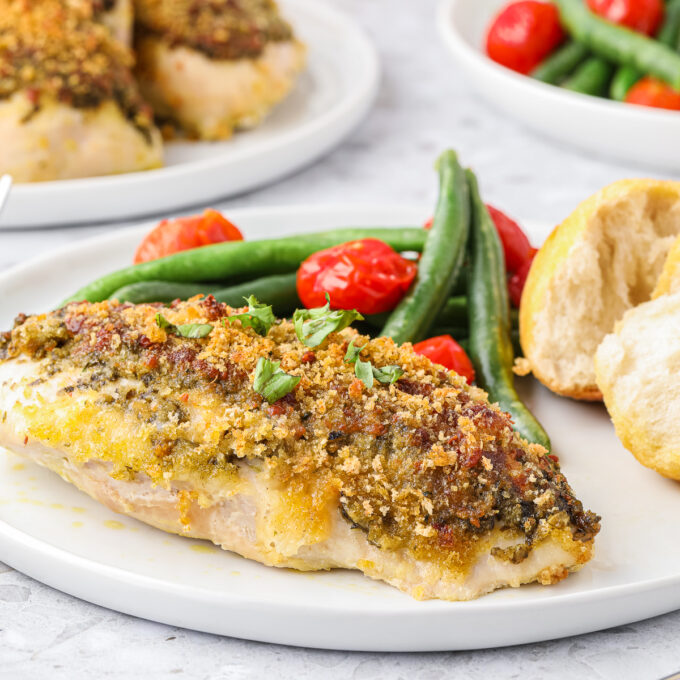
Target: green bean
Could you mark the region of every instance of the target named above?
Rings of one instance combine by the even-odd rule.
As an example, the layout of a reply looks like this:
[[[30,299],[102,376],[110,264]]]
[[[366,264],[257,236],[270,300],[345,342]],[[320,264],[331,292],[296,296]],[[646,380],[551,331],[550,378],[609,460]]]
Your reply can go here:
[[[529,441],[550,447],[549,437],[520,399],[514,387],[513,363],[514,355],[511,334],[511,321],[502,246],[493,222],[480,196],[476,176],[469,170],[467,176],[470,189],[472,209],[472,225],[470,241],[471,263],[468,290],[469,303],[468,308],[470,332],[468,346],[469,355],[475,367],[477,383],[488,392],[490,401],[498,403],[501,409],[509,413],[519,434]]]
[[[439,326],[446,325],[467,325],[467,300],[465,296],[454,296],[447,299],[440,312],[435,319],[434,324]],[[365,319],[373,326],[383,328],[389,319],[391,312],[386,312],[381,314],[368,316]]]
[[[448,327],[468,327],[468,304],[466,296],[453,296],[448,299],[433,324],[434,328]],[[389,312],[381,314],[367,316],[366,320],[371,326],[381,328],[385,325],[389,317]],[[519,319],[519,310],[512,308],[510,314],[513,328],[518,327]],[[436,334],[433,328],[431,336]]]
[[[415,342],[425,337],[434,320],[444,305],[464,260],[469,228],[469,195],[464,171],[460,165],[456,153],[450,150],[443,153],[437,161],[440,183],[440,192],[432,227],[428,233],[419,264],[418,276],[410,291],[391,314],[383,330],[383,335],[391,337],[399,344],[406,342]]]
[[[676,0],[670,0],[666,5],[664,20],[657,35],[657,40],[663,44],[672,48],[676,47],[678,39],[680,36],[680,1]]]
[[[572,73],[588,56],[589,52],[588,48],[579,42],[569,41],[552,54],[530,73],[531,77],[542,82],[550,84],[557,84]]]
[[[620,65],[630,65],[645,73],[653,75],[680,89],[680,54],[661,43],[644,35],[606,21],[590,11],[583,0],[553,0],[560,11],[561,20],[573,38],[585,44],[596,54],[602,58]]]
[[[610,97],[615,100],[620,101],[624,101],[629,91],[636,82],[641,79],[642,75],[635,67],[625,65],[618,68],[611,82],[610,89]]]
[[[199,294],[211,294],[219,301],[234,307],[242,307],[247,296],[254,295],[260,302],[272,305],[277,316],[285,316],[296,308],[299,304],[296,288],[296,273],[269,276],[227,287],[221,286],[214,283],[181,283],[161,281],[143,281],[125,286],[112,294],[109,299],[116,299],[122,302],[142,303],[155,302],[168,303],[176,299],[184,300]]]
[[[453,326],[467,326],[468,322],[468,299],[464,296],[455,296],[448,299],[436,319],[435,325],[440,326],[450,325]],[[510,312],[511,323],[514,328],[518,325],[519,313],[517,309],[512,308]]]
[[[657,41],[674,49],[680,34],[680,0],[671,0],[667,4],[665,11],[665,17],[660,29],[657,34]],[[624,101],[631,87],[642,78],[644,74],[634,67],[625,64],[618,69],[612,81],[610,89],[610,97],[618,101]]]
[[[460,326],[436,326],[432,328],[429,334],[430,337],[436,337],[442,335],[450,335],[455,340],[464,339],[469,336],[469,328],[467,324]]]
[[[607,86],[613,74],[614,67],[603,59],[594,56],[587,59],[568,80],[563,83],[562,87],[572,91],[595,96],[601,96],[606,92]]]
[[[427,235],[424,230],[416,228],[350,228],[310,234],[255,241],[232,241],[180,252],[166,257],[125,268],[106,275],[82,288],[63,303],[86,300],[94,302],[106,299],[114,292],[127,285],[141,281],[174,281],[181,282],[223,280],[234,277],[248,276],[253,278],[273,274],[289,273],[297,268],[302,261],[317,251],[353,240],[368,238],[381,239],[398,251],[422,251]]]
[[[458,337],[449,332],[456,329],[441,328],[443,329],[437,329],[437,332],[432,335],[450,334],[456,341],[466,352],[469,356],[470,352],[470,342],[467,334],[463,334]],[[519,329],[513,329],[511,335],[512,344],[515,356],[518,357],[523,357],[523,352],[520,342]]]

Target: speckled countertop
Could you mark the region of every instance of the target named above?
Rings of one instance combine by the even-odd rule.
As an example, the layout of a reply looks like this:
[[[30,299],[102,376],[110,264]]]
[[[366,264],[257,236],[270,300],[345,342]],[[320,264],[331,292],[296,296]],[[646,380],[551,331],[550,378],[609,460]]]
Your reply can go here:
[[[471,652],[393,655],[305,650],[221,638],[151,623],[99,608],[53,590],[0,564],[0,680],[45,679],[83,680],[93,678],[199,678],[203,680],[245,680],[264,678],[362,680],[407,678],[411,680],[518,678],[525,680],[561,678],[654,679],[680,669],[680,612],[588,636],[505,649]],[[628,176],[655,175],[649,171],[574,152],[538,137],[479,100],[451,63],[434,29],[434,0],[332,0],[334,4],[354,16],[376,42],[385,71],[376,106],[365,122],[339,149],[317,164],[278,184],[224,203],[222,207],[336,202],[432,204],[436,190],[431,165],[440,149],[451,145],[478,171],[486,198],[514,215],[557,222],[571,211],[577,202],[610,181]],[[62,244],[108,231],[109,227],[0,232],[0,270]]]

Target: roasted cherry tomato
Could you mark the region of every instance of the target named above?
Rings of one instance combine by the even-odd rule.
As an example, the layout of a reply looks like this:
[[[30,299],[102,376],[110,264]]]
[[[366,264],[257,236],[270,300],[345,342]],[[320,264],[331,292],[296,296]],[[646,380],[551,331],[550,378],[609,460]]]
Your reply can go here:
[[[510,3],[497,15],[490,27],[487,35],[486,50],[489,57],[498,63],[520,73],[528,74],[544,60],[566,37],[561,25],[557,8],[552,3],[533,0],[523,0]]]
[[[325,294],[328,293],[332,307],[336,309],[355,309],[363,314],[377,314],[394,309],[408,290],[417,273],[417,266],[394,251],[388,244],[376,239],[363,239],[339,245],[313,254],[301,264],[297,276],[297,289],[300,300],[309,308],[326,305]]]
[[[502,243],[505,258],[506,268],[509,273],[514,273],[525,261],[529,257],[532,250],[530,242],[518,223],[513,220],[501,211],[487,204],[487,208],[493,220]],[[432,217],[424,225],[425,230],[431,228],[432,224]]]
[[[518,223],[513,220],[504,213],[490,205],[486,205],[487,208],[493,220],[502,243],[504,252],[506,268],[509,273],[514,273],[521,267],[530,256],[532,249],[530,242]]]
[[[527,258],[514,274],[511,275],[508,281],[508,289],[511,302],[514,307],[519,308],[522,294],[533,260],[538,250],[532,247]]]
[[[645,77],[636,83],[629,91],[625,99],[627,103],[672,110],[680,110],[680,93],[664,82],[651,77]]]
[[[468,383],[472,383],[475,378],[475,372],[471,361],[463,348],[449,335],[442,335],[422,341],[413,345],[413,350],[418,354],[426,356],[433,362],[441,365],[450,370],[454,371],[467,379]]]
[[[239,229],[217,211],[208,208],[202,215],[183,217],[161,221],[143,240],[136,251],[134,259],[135,264],[163,257],[181,251],[221,242],[243,240],[243,236]]]
[[[588,5],[592,11],[611,22],[621,25],[650,36],[656,34],[664,17],[664,5],[662,0],[587,0]]]

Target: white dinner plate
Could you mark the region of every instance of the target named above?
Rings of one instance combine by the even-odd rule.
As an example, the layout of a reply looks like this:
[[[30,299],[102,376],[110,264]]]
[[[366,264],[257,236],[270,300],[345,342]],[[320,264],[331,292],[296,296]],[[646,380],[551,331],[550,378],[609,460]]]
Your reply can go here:
[[[0,560],[57,589],[110,608],[160,622],[220,634],[270,642],[324,648],[384,651],[458,650],[525,643],[587,632],[651,617],[680,607],[680,486],[640,466],[618,441],[603,406],[560,399],[529,379],[522,386],[523,396],[548,430],[567,477],[584,505],[602,515],[602,530],[596,541],[596,556],[583,570],[551,588],[535,585],[500,591],[470,602],[417,601],[383,583],[372,581],[358,572],[340,571],[306,574],[262,566],[199,541],[170,535],[109,511],[50,472],[10,454],[0,453]],[[102,273],[129,263],[136,245],[149,224],[74,245],[0,275],[0,328],[8,328],[16,313],[47,310],[70,293]],[[230,215],[251,239],[273,232],[299,233],[339,226],[420,224],[430,209],[390,207],[316,207],[233,211]],[[528,230],[538,244],[548,233],[539,224]]]
[[[495,14],[508,0],[441,0],[438,13],[438,23],[441,35],[456,61],[465,72],[473,86],[495,106],[540,132],[563,144],[575,146],[586,152],[603,154],[625,161],[673,171],[680,171],[680,113],[626,104],[572,92],[539,82],[499,65],[487,57],[484,51],[484,40],[490,22]]]
[[[371,43],[355,23],[328,3],[317,0],[281,0],[281,10],[308,49],[307,68],[289,97],[256,129],[237,133],[229,140],[221,142],[173,142],[165,145],[165,167],[155,170],[111,176],[15,185],[0,223],[0,227],[28,227],[120,220],[174,210],[231,196],[263,185],[301,168],[329,151],[348,135],[367,113],[377,92],[380,71],[378,57]]]

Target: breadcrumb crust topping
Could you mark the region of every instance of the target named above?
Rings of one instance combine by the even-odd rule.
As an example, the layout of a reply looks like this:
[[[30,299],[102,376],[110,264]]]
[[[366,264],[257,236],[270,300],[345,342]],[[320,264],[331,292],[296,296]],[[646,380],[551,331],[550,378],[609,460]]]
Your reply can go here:
[[[112,36],[108,28],[96,21],[97,17],[113,5],[107,0],[0,0],[0,100],[25,91],[34,106],[34,113],[50,100],[60,102],[76,108],[95,108],[105,101],[114,101],[128,120],[147,135],[152,125],[152,113],[150,107],[142,100],[131,72],[134,61],[131,51]]]
[[[488,403],[484,392],[412,351],[410,344],[399,347],[390,339],[361,337],[352,328],[330,335],[323,345],[311,350],[298,341],[292,322],[281,321],[264,338],[237,322],[222,323],[225,317],[239,312],[209,298],[198,297],[168,306],[120,304],[116,302],[74,303],[54,313],[18,318],[14,330],[0,338],[0,361],[26,356],[44,361],[45,380],[60,374],[77,376],[63,389],[65,409],[69,399],[82,399],[80,417],[88,400],[97,400],[91,418],[110,417],[133,433],[136,443],[115,454],[103,447],[101,456],[113,464],[115,476],[145,473],[161,485],[173,480],[217,480],[230,485],[244,463],[270,475],[273,482],[300,494],[334,497],[345,519],[383,549],[404,548],[421,557],[446,561],[458,566],[476,555],[492,528],[507,530],[511,538],[523,537],[522,545],[494,553],[500,558],[519,563],[547,536],[583,546],[584,553],[599,529],[599,517],[585,510],[541,447],[524,442],[512,429],[509,416]],[[281,369],[302,379],[291,393],[270,405],[251,389],[255,365],[262,356],[281,362]],[[376,384],[367,390],[344,358],[350,339],[365,347],[362,354],[376,366],[399,364],[405,375],[393,385]],[[167,332],[155,322],[158,311],[172,324],[207,323],[214,327],[203,339],[188,339]],[[41,434],[68,444],[71,455],[88,460],[93,450],[63,424]]]
[[[139,31],[152,33],[174,47],[185,46],[202,52],[211,58],[230,60],[244,58],[255,58],[261,55],[267,43],[291,40],[293,35],[291,27],[280,15],[276,3],[272,0],[135,0],[137,27]]]

